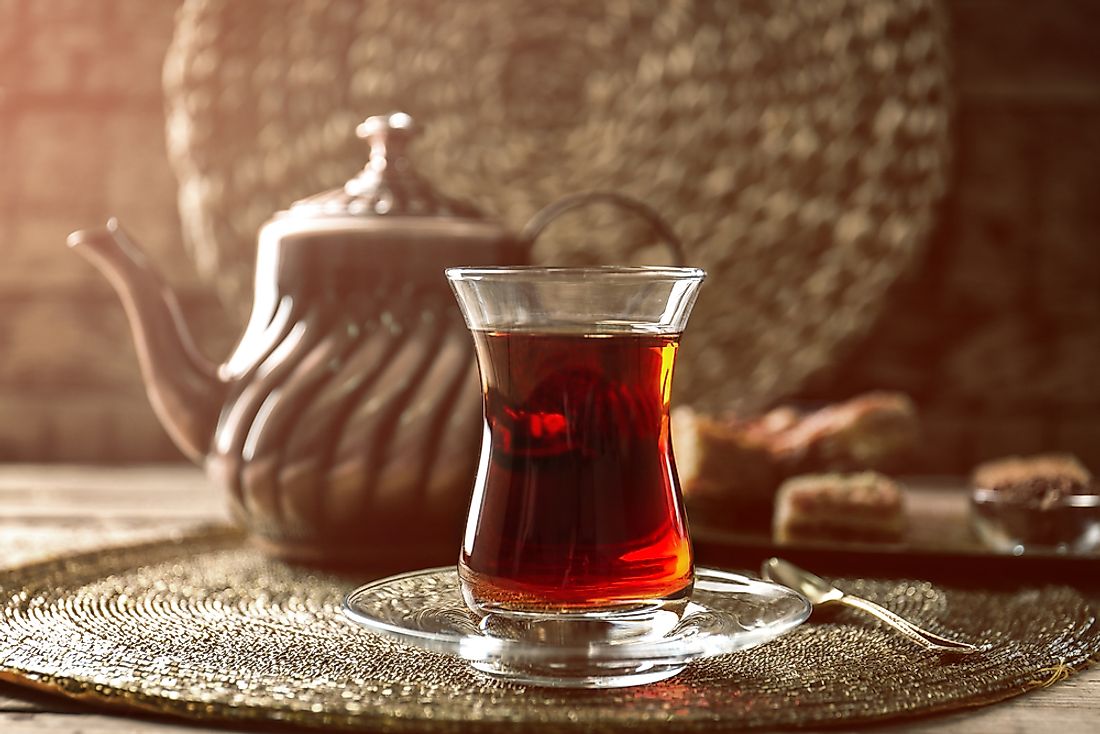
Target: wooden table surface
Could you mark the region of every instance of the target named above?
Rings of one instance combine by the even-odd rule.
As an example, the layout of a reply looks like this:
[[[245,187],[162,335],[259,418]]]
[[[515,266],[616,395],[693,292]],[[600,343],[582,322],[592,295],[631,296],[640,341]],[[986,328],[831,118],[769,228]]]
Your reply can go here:
[[[227,518],[220,494],[207,483],[198,470],[188,467],[140,467],[113,469],[69,466],[0,465],[0,565],[9,567],[71,551],[85,550],[111,544],[153,539],[201,522]],[[1047,688],[1037,689],[1006,702],[958,713],[919,719],[905,724],[864,728],[857,731],[933,734],[994,732],[1001,734],[1046,731],[1068,734],[1100,733],[1100,664]],[[36,732],[65,732],[69,734],[191,732],[209,729],[172,720],[112,715],[63,699],[30,693],[12,685],[0,685],[0,733],[9,734]]]

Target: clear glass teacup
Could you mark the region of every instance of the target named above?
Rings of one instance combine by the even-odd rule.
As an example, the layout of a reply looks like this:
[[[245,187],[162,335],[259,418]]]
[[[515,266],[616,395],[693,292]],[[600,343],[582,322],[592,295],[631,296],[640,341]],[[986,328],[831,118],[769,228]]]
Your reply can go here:
[[[459,570],[465,602],[480,618],[601,620],[648,619],[658,612],[681,609],[692,592],[693,555],[672,451],[669,416],[672,379],[680,338],[705,274],[700,269],[671,267],[606,267],[584,268],[501,267],[448,269],[447,275],[474,339],[483,390],[485,427],[480,461],[460,555]]]

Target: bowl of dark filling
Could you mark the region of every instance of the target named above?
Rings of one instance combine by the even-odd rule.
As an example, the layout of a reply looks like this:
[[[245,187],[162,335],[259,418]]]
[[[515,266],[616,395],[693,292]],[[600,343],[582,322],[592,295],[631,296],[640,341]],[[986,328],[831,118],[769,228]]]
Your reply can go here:
[[[1100,485],[1087,469],[1072,457],[1060,455],[1044,455],[1035,457],[1002,459],[982,465],[975,471],[971,501],[971,525],[978,538],[987,546],[996,550],[1020,554],[1032,551],[1070,553],[1087,553],[1100,550]]]

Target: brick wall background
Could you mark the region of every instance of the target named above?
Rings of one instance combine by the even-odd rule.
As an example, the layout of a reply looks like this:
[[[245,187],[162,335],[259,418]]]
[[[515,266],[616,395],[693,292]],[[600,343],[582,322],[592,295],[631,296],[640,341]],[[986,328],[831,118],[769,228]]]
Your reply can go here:
[[[156,421],[144,395],[125,318],[115,294],[92,267],[65,246],[66,235],[74,229],[101,224],[116,213],[143,243],[175,286],[204,341],[217,350],[220,316],[215,300],[198,281],[180,239],[173,178],[165,154],[161,92],[161,60],[172,34],[175,0],[0,0],[0,333],[0,460],[41,461],[105,461],[129,458],[176,460],[179,456]],[[72,315],[85,313],[78,326]]]
[[[801,398],[832,399],[877,386],[905,389],[920,401],[929,429],[924,469],[965,470],[978,458],[1006,452],[1061,448],[1075,451],[1100,470],[1100,381],[1092,376],[1100,350],[1100,51],[1093,35],[1100,22],[1100,5],[1088,0],[1057,0],[1047,3],[956,0],[950,2],[957,91],[955,172],[939,230],[919,267],[899,286],[879,327],[852,350],[844,365],[808,385]],[[81,461],[176,460],[180,457],[159,427],[144,396],[125,319],[113,292],[93,269],[63,245],[67,232],[119,215],[177,288],[200,343],[210,355],[225,355],[240,328],[197,277],[179,239],[174,182],[165,155],[159,67],[171,35],[176,0],[0,0],[0,461]],[[72,315],[84,314],[79,329]]]

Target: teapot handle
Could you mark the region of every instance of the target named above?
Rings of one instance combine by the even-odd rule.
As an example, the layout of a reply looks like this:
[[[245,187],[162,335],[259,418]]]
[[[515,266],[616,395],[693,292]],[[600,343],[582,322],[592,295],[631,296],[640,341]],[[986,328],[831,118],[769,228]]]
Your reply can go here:
[[[625,195],[609,191],[594,190],[565,196],[548,205],[536,213],[527,223],[520,234],[520,238],[529,248],[548,226],[558,217],[568,211],[593,203],[601,202],[617,205],[640,216],[648,222],[652,228],[672,251],[676,265],[683,266],[686,262],[686,254],[682,243],[670,226],[656,210],[641,201]]]

